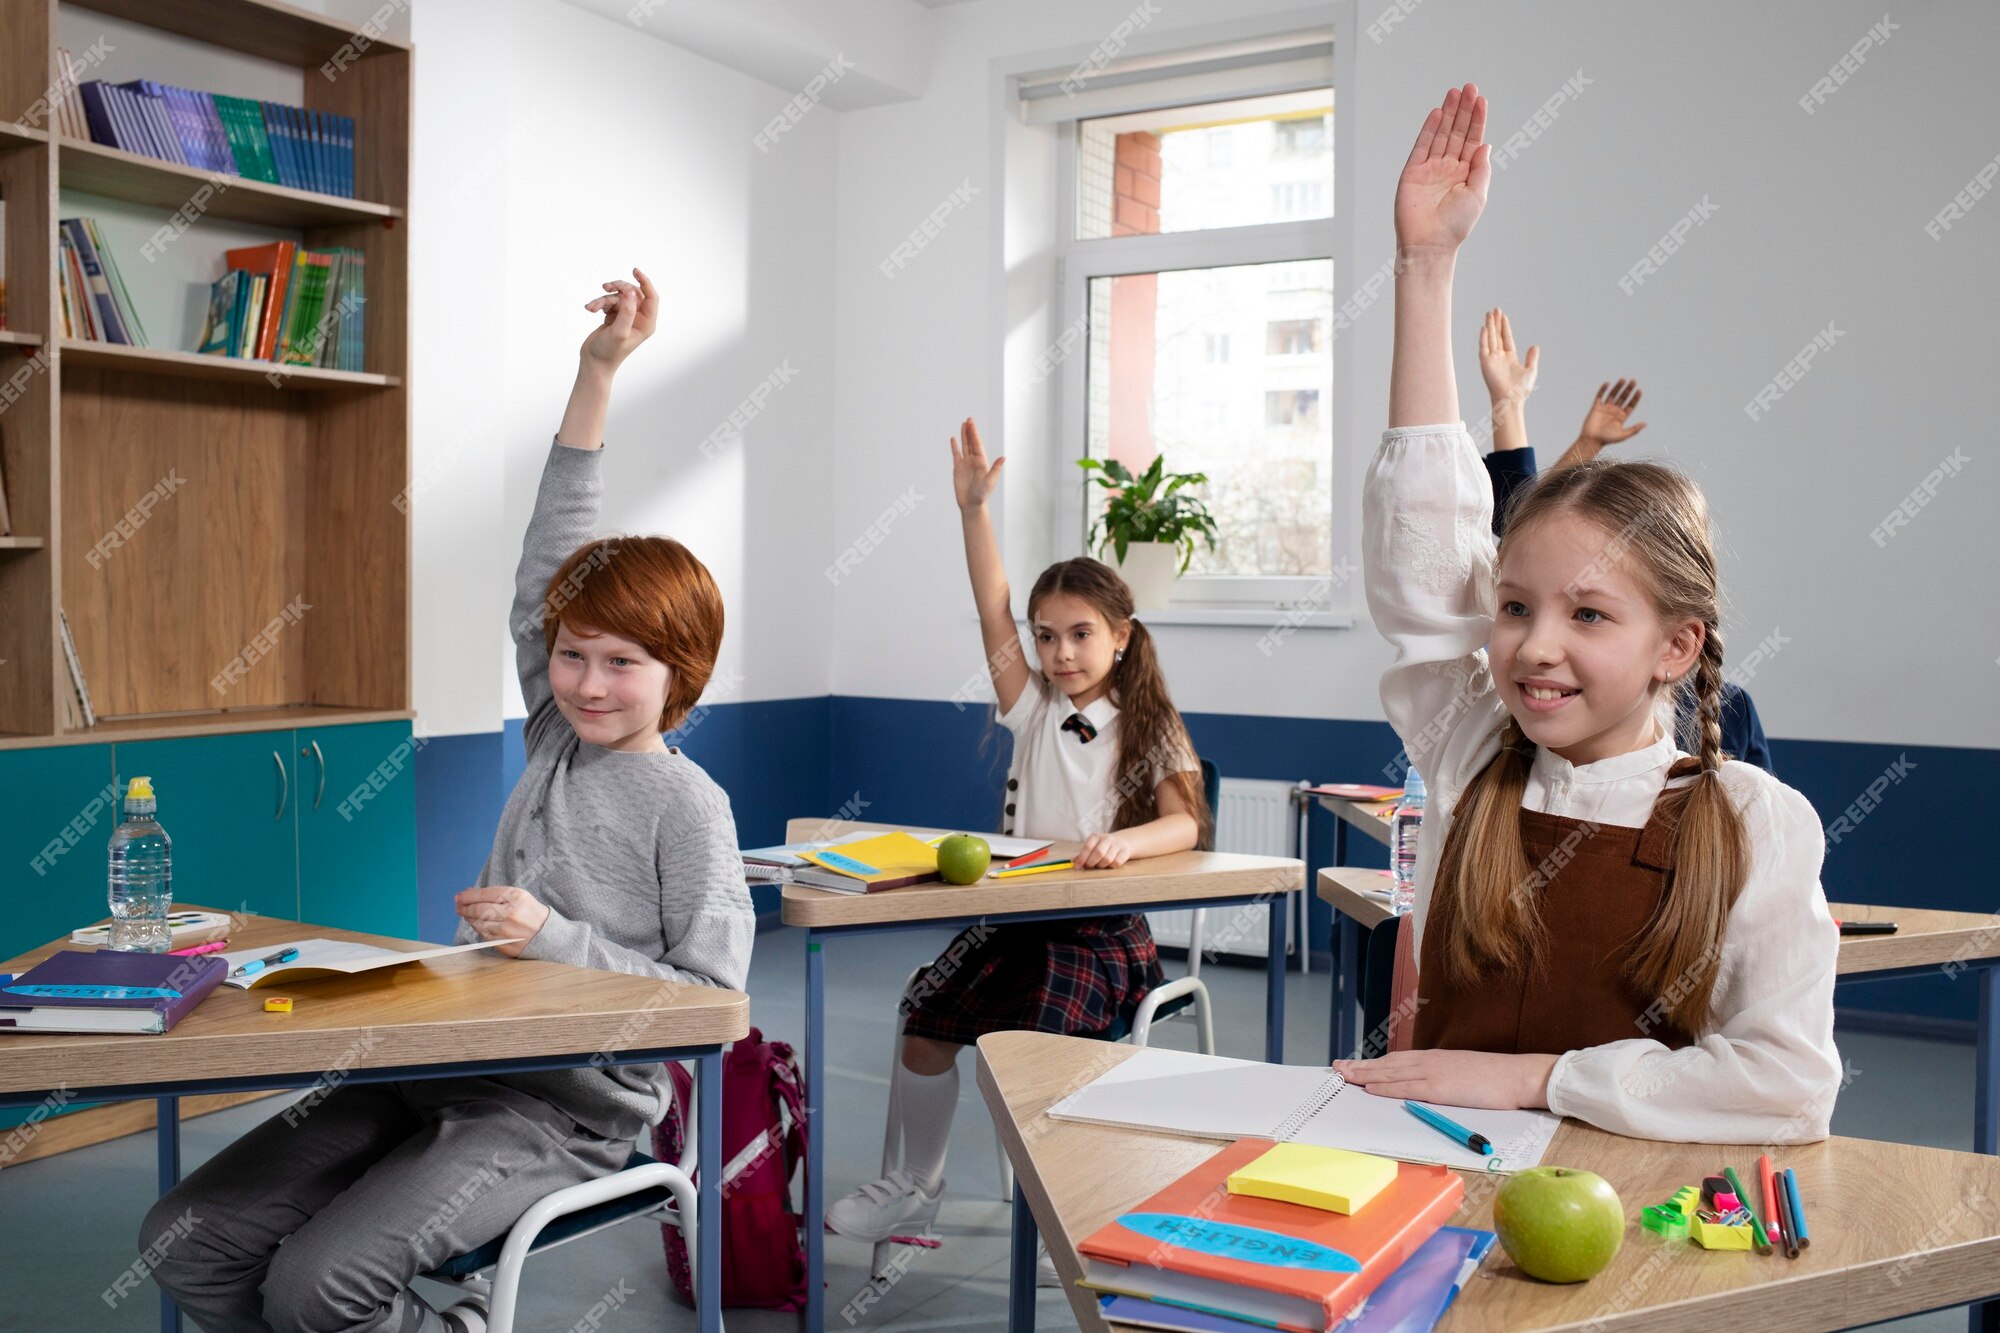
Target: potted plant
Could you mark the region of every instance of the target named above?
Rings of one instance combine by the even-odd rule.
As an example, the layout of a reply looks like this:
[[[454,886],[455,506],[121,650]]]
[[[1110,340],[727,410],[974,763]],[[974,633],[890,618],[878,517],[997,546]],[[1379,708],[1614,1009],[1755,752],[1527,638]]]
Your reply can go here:
[[[1187,488],[1207,482],[1205,473],[1166,473],[1163,455],[1156,455],[1150,466],[1136,477],[1119,460],[1084,458],[1077,462],[1099,486],[1114,493],[1089,530],[1088,542],[1098,551],[1108,538],[1121,574],[1133,591],[1136,610],[1160,609],[1169,605],[1174,579],[1187,570],[1198,536],[1214,551],[1217,525],[1201,499]]]

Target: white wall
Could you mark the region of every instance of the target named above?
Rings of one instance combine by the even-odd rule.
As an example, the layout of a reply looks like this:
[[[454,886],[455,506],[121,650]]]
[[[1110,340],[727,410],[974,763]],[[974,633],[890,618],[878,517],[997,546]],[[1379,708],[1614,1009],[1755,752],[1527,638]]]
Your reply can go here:
[[[418,476],[440,476],[417,500],[417,700],[423,727],[440,732],[489,730],[523,710],[502,639],[514,565],[544,458],[575,369],[576,348],[595,320],[580,308],[604,280],[643,266],[666,293],[660,331],[622,369],[607,432],[605,528],[678,536],[711,567],[730,613],[712,701],[825,694],[823,661],[795,646],[824,638],[832,606],[815,587],[828,528],[821,501],[831,479],[833,348],[831,264],[835,112],[816,111],[766,155],[750,141],[791,95],[661,42],[639,38],[629,24],[547,0],[488,5],[418,4],[415,11],[418,93],[412,280]],[[700,446],[749,393],[787,361],[794,374],[736,441],[707,459]]]
[[[1785,640],[1749,680],[1771,733],[1782,737],[1985,746],[2000,744],[2000,550],[1989,515],[2000,502],[1989,424],[1967,389],[1982,383],[1992,341],[1985,319],[2000,291],[2000,203],[1986,203],[1936,240],[1923,227],[2000,147],[1977,105],[1984,53],[2000,48],[2000,7],[1963,0],[1912,9],[1811,115],[1797,103],[1884,14],[1861,0],[1751,9],[1711,0],[1665,8],[1566,1],[1427,0],[1376,42],[1377,5],[1246,6],[1216,2],[1163,6],[1131,50],[1183,44],[1196,25],[1288,10],[1306,27],[1337,15],[1344,35],[1338,206],[1352,222],[1354,250],[1337,301],[1390,256],[1392,186],[1422,113],[1453,83],[1476,78],[1493,101],[1492,139],[1503,142],[1580,69],[1590,81],[1502,173],[1458,273],[1459,378],[1469,421],[1486,409],[1473,351],[1478,312],[1502,303],[1521,337],[1544,345],[1541,384],[1527,414],[1546,463],[1567,443],[1601,379],[1639,375],[1650,427],[1625,454],[1668,458],[1704,482],[1722,540],[1732,660],[1778,633]],[[1051,256],[1019,199],[1051,200],[1053,157],[1023,146],[1006,119],[1000,72],[1022,51],[1080,58],[1132,7],[1122,1],[985,0],[941,12],[931,90],[919,103],[845,112],[840,127],[836,552],[914,483],[923,500],[839,588],[834,692],[942,700],[979,669],[943,439],[968,411],[998,425],[1003,403],[997,329],[1031,356],[1056,332]],[[1255,648],[1262,630],[1163,627],[1162,649],[1184,710],[1374,719],[1384,650],[1361,613],[1353,630],[1303,631],[1269,659]],[[1355,488],[1385,416],[1390,320],[1386,299],[1361,315],[1336,345],[1336,421]],[[1004,520],[1016,582],[1053,557],[1036,481],[1061,467],[1049,452],[1046,401],[1005,402],[1012,473]],[[875,267],[966,176],[983,192],[891,281]],[[1618,281],[1672,225],[1705,197],[1717,208],[1659,272],[1627,294]],[[1754,423],[1744,407],[1830,320],[1841,334],[1808,374]],[[1958,445],[1969,461],[1906,528],[1879,545],[1869,534]],[[1027,294],[1047,274],[1048,302]]]

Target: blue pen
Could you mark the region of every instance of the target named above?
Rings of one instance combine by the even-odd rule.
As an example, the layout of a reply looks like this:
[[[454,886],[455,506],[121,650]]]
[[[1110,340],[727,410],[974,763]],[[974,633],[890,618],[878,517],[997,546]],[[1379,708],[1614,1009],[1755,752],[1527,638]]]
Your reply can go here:
[[[294,961],[300,955],[297,947],[290,947],[261,959],[252,960],[238,967],[231,975],[236,977],[253,975],[268,966]]]
[[[1484,1155],[1491,1155],[1494,1149],[1488,1139],[1460,1125],[1428,1107],[1412,1101],[1404,1101],[1405,1108],[1427,1124],[1445,1134],[1469,1149]]]
[[[1810,1241],[1800,1194],[1794,1171],[1787,1167],[1783,1172],[1783,1182],[1797,1235],[1797,1243],[1802,1248],[1808,1246]]]

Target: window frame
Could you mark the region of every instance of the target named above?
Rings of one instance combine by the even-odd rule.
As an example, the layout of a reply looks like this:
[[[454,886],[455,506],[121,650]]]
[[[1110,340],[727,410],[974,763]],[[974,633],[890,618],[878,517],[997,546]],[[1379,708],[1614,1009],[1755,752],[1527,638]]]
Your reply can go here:
[[[1338,178],[1331,187],[1335,216],[1196,231],[1079,240],[1076,220],[1080,122],[1063,122],[1058,147],[1058,243],[1057,274],[1060,327],[1087,326],[1089,286],[1095,278],[1297,261],[1325,261],[1333,264],[1335,309],[1339,300],[1341,265],[1337,252]],[[1176,612],[1312,609],[1315,623],[1345,625],[1352,622],[1349,580],[1314,576],[1189,575],[1177,579],[1169,610]],[[1068,357],[1059,368],[1058,478],[1086,454],[1088,436],[1088,355]],[[1332,423],[1327,496],[1331,521],[1330,568],[1337,572],[1352,566],[1357,536],[1344,521],[1339,480],[1351,474],[1338,419]],[[1088,481],[1080,468],[1072,480],[1055,486],[1054,532],[1065,554],[1088,554]],[[1327,349],[1331,364],[1339,344],[1334,338]]]

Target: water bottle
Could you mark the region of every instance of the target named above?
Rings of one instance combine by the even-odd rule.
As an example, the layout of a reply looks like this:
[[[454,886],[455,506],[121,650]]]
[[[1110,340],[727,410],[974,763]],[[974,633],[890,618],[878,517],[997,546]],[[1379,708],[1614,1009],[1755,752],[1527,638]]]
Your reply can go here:
[[[1393,815],[1391,844],[1393,872],[1392,910],[1399,915],[1410,912],[1415,907],[1418,843],[1425,805],[1425,788],[1420,773],[1413,766],[1407,769],[1404,793]]]
[[[167,921],[172,901],[171,870],[171,840],[155,817],[156,803],[149,777],[134,777],[130,782],[124,804],[124,818],[109,843],[109,906],[112,919],[111,948],[120,951],[163,953],[169,951],[171,934]]]

